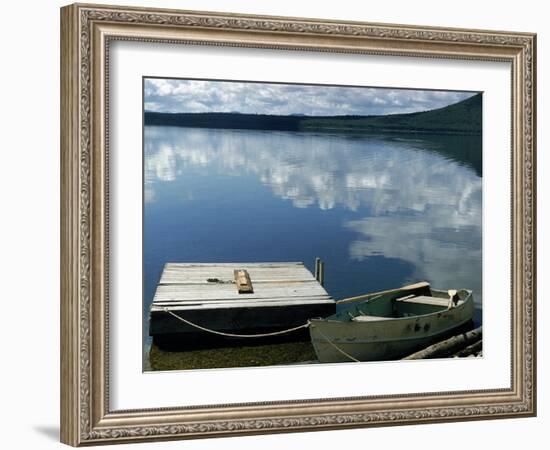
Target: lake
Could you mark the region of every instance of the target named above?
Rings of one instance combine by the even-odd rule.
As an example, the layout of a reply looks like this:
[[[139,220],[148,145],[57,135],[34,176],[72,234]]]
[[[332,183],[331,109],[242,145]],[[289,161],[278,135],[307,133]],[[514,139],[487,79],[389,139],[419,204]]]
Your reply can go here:
[[[482,280],[482,181],[480,136],[404,134],[369,134],[209,129],[160,126],[144,126],[144,220],[143,243],[144,271],[144,337],[147,333],[148,310],[165,262],[235,262],[302,261],[313,273],[315,256],[325,261],[325,289],[336,299],[392,288],[425,279],[438,289],[465,288],[473,290],[477,309],[476,322],[481,322]]]

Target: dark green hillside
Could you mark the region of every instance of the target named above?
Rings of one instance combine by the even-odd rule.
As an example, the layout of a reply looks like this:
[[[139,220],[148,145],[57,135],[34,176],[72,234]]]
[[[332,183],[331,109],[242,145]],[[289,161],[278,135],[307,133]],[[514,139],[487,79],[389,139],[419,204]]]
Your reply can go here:
[[[145,111],[145,125],[152,125],[181,126],[187,127],[210,128],[243,129],[270,130],[278,130],[299,131],[299,122],[303,119],[297,116],[286,116],[232,113],[222,113],[218,112],[206,113],[158,113]]]
[[[248,129],[267,130],[308,131],[331,131],[382,132],[388,131],[395,132],[441,134],[481,134],[482,120],[482,94],[477,94],[472,97],[461,102],[438,109],[415,113],[372,116],[313,116],[291,115],[284,116],[272,115],[229,113],[159,113],[145,111],[145,125],[159,125],[208,128]]]
[[[388,131],[434,133],[467,134],[480,134],[482,123],[482,94],[477,94],[472,97],[455,104],[438,109],[423,112],[377,116],[343,116],[328,118],[318,118],[306,117],[300,124],[300,130],[342,129],[360,131]]]

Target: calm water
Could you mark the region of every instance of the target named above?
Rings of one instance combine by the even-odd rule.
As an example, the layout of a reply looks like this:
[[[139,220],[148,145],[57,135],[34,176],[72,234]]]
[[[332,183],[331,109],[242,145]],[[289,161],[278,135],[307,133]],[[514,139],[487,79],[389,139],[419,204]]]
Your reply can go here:
[[[162,127],[146,126],[144,134],[144,334],[147,335],[147,314],[165,262],[228,262],[303,261],[312,272],[315,256],[325,260],[325,288],[336,299],[399,286],[426,279],[436,288],[473,288],[478,311],[476,321],[481,321],[482,275],[481,242],[482,216],[481,142],[480,137],[407,135],[403,134],[365,135]]]

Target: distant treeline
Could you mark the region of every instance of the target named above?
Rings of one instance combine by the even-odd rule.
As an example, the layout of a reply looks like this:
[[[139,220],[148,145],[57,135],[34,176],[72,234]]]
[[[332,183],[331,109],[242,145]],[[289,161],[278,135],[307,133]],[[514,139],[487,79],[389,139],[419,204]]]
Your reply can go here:
[[[414,113],[371,116],[308,116],[225,113],[216,112],[210,113],[162,113],[145,111],[145,125],[154,125],[211,128],[298,131],[318,131],[397,132],[443,134],[481,134],[482,126],[482,94],[477,94],[472,97],[452,105],[433,110]]]
[[[233,113],[163,113],[151,112],[145,111],[145,125],[152,125],[181,126],[187,127],[210,128],[244,129],[267,130],[277,130],[300,131],[300,122],[304,117],[292,116],[262,115]]]

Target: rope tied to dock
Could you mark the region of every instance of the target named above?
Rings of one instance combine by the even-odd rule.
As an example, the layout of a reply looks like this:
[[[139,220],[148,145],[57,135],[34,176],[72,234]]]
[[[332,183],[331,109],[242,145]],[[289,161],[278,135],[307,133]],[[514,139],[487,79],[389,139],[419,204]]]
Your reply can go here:
[[[299,326],[287,329],[269,333],[253,334],[241,334],[227,333],[214,330],[203,327],[188,320],[182,317],[165,307],[164,311],[184,323],[188,325],[203,331],[213,334],[227,337],[246,338],[256,338],[276,336],[293,332],[303,328],[308,328],[310,324],[309,321]]]
[[[339,352],[354,362],[361,362],[361,361],[355,358],[340,348],[334,343],[325,335],[319,330],[316,331],[333,347]]]
[[[164,306],[163,310],[185,324],[208,333],[226,337],[245,338],[257,338],[268,337],[286,334],[305,328],[309,327],[311,323],[309,320],[305,323],[299,326],[287,329],[269,333],[251,334],[243,335],[245,334],[226,333],[204,327],[187,320],[165,307]],[[339,352],[354,362],[362,362],[350,355],[340,348],[335,344],[326,336],[322,332],[318,330],[319,334],[332,346]]]

